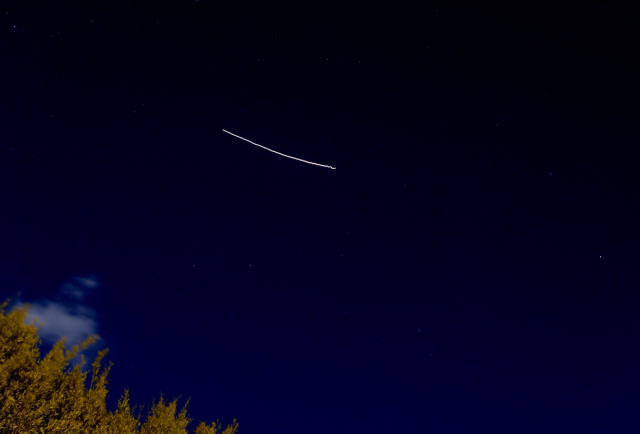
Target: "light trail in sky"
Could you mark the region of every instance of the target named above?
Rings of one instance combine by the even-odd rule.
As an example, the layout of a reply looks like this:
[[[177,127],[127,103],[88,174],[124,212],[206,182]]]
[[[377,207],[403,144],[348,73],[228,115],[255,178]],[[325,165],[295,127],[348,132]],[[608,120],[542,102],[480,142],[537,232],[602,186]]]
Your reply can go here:
[[[223,131],[233,136],[248,142],[252,144],[284,157],[292,159],[317,166],[323,167],[336,170],[336,168],[331,166],[315,163],[291,156],[286,155],[268,148],[264,146],[258,144],[232,133],[223,129]]]

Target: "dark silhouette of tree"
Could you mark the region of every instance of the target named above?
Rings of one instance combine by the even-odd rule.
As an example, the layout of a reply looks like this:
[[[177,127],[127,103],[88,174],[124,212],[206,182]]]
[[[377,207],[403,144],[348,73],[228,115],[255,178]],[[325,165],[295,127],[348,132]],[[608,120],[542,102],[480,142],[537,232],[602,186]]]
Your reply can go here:
[[[87,389],[86,384],[88,373],[81,369],[85,362],[84,356],[80,356],[80,364],[70,365],[80,352],[96,342],[96,337],[91,337],[66,352],[64,345],[64,339],[55,344],[44,358],[40,358],[38,329],[33,324],[25,324],[29,307],[15,308],[5,315],[8,302],[0,304],[0,433],[40,433],[83,434],[87,433],[106,434],[188,434],[187,426],[192,420],[187,417],[186,405],[177,413],[177,399],[167,403],[162,398],[152,406],[144,423],[140,423],[140,415],[135,415],[129,404],[128,390],[120,399],[117,410],[110,412],[106,408],[107,378],[111,364],[101,370],[101,362],[108,350],[100,351],[91,366],[91,382]],[[235,420],[220,433],[220,424],[215,422],[210,425],[202,422],[195,429],[194,434],[236,434],[239,426]]]

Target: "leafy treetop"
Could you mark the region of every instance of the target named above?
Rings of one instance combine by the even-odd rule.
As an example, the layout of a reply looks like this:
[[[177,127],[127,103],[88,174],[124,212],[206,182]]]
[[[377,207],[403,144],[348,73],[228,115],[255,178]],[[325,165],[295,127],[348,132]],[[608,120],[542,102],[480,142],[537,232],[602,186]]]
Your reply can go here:
[[[130,406],[128,390],[120,399],[117,410],[110,412],[106,409],[107,379],[111,364],[101,370],[101,362],[108,350],[100,351],[92,364],[90,386],[86,388],[87,372],[82,371],[81,366],[85,364],[84,356],[80,356],[81,363],[71,366],[71,362],[78,354],[96,341],[97,337],[92,337],[66,351],[64,339],[55,344],[44,358],[40,358],[38,330],[34,323],[25,324],[29,306],[16,308],[5,314],[8,301],[0,305],[0,432],[7,433],[115,434],[188,434],[187,426],[192,420],[187,417],[186,406],[177,413],[177,399],[167,403],[162,398],[152,406],[145,421],[141,423],[139,415],[135,415]],[[236,434],[239,426],[235,420],[220,433],[220,424],[215,422],[208,425],[202,421],[196,428],[193,434]]]

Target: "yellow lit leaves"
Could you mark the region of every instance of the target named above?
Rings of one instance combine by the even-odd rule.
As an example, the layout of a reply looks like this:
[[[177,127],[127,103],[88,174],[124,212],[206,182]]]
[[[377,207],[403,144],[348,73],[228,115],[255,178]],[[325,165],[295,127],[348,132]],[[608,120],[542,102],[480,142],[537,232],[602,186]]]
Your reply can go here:
[[[101,371],[101,362],[108,351],[100,351],[96,359],[91,365],[91,384],[85,387],[87,374],[80,367],[85,363],[82,355],[80,365],[71,366],[71,361],[90,345],[96,342],[96,337],[92,337],[68,351],[64,351],[64,341],[57,342],[44,358],[40,359],[38,329],[32,324],[24,324],[28,307],[16,308],[7,314],[3,313],[8,303],[0,304],[0,433],[38,433],[45,432],[71,434],[95,433],[100,434],[188,434],[187,426],[191,420],[187,417],[186,406],[176,414],[177,400],[166,403],[162,399],[151,407],[149,414],[144,423],[140,423],[140,417],[133,415],[130,407],[128,391],[121,397],[116,412],[109,412],[106,407],[107,383],[111,364]],[[219,433],[219,425],[202,423],[195,429],[195,434],[235,434],[239,426],[235,421]]]

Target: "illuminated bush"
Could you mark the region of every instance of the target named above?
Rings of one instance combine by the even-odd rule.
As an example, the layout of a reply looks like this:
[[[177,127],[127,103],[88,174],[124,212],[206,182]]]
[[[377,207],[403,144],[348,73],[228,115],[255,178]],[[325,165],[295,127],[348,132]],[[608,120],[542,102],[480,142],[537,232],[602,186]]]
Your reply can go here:
[[[101,370],[101,361],[108,351],[100,351],[92,365],[90,386],[86,386],[88,372],[83,372],[84,356],[80,357],[81,362],[72,366],[71,361],[83,350],[97,340],[93,337],[67,351],[62,340],[56,344],[42,360],[38,346],[40,341],[36,326],[24,324],[28,308],[17,308],[5,315],[6,302],[0,306],[0,433],[51,433],[70,434],[74,433],[121,434],[188,434],[187,425],[192,421],[187,417],[186,406],[177,413],[177,400],[165,403],[162,398],[152,406],[144,423],[140,423],[140,417],[133,414],[126,390],[115,412],[109,412],[106,407],[107,378],[111,365]],[[208,425],[203,422],[195,429],[194,434],[218,434],[220,427],[215,423]],[[233,424],[226,427],[221,434],[235,434],[239,426],[234,419]]]

